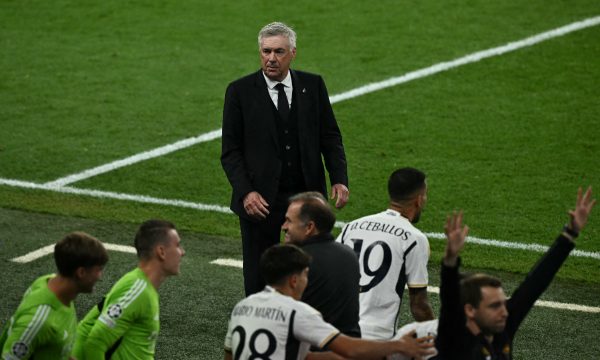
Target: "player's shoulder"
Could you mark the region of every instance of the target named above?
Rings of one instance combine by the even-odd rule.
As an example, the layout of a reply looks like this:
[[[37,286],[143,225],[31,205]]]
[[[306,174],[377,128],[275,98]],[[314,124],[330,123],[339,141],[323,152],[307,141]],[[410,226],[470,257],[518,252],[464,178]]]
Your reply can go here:
[[[424,242],[422,241],[428,242],[427,236],[420,230],[414,226],[415,225],[409,223],[410,225],[410,229],[412,237],[416,240],[419,241]]]
[[[19,309],[25,312],[35,312],[38,307],[43,305],[48,307],[52,310],[62,306],[55,294],[48,289],[48,281],[57,275],[53,274],[49,274],[41,276],[34,280],[23,296]]]
[[[295,311],[295,313],[317,315],[322,317],[319,311],[315,309],[311,306],[301,301],[296,300],[291,297],[278,292],[270,286],[266,286],[264,290],[258,293],[249,296],[239,302],[236,306],[262,306],[275,307],[287,313]]]
[[[379,215],[382,213],[374,213],[376,214],[371,214],[363,216],[359,218],[357,218],[349,222],[345,225],[346,228],[351,229],[357,229],[356,224],[359,224],[364,222],[373,221],[380,217]]]
[[[106,302],[112,303],[113,302],[120,299],[123,301],[131,302],[141,297],[147,297],[156,292],[141,269],[135,268],[121,277],[113,286],[106,297]]]
[[[260,70],[243,76],[229,83],[228,87],[240,88],[245,88],[256,83],[256,81],[260,79],[261,78],[258,77],[262,75]]]
[[[292,71],[292,75],[297,77],[299,79],[305,81],[319,81],[322,79],[321,75],[313,73],[294,69],[290,71]]]

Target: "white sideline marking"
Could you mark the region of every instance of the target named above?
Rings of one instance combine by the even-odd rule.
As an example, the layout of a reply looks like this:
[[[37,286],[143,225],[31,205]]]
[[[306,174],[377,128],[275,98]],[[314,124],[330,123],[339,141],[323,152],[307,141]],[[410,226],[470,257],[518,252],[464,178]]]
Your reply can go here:
[[[33,261],[45,256],[53,253],[55,244],[49,245],[19,257],[11,259],[13,262],[25,264]],[[104,247],[108,250],[116,251],[135,254],[136,252],[135,248],[131,246],[122,245],[109,243],[103,243]]]
[[[17,180],[5,179],[0,178],[0,185],[4,185],[22,188],[44,190],[61,193],[81,195],[89,196],[99,198],[105,198],[169,206],[193,209],[203,211],[210,211],[227,214],[233,214],[229,207],[211,204],[195,203],[187,201],[174,199],[165,199],[146,196],[77,188],[69,187],[55,187]],[[538,252],[544,252],[548,250],[548,246],[537,244],[529,244],[471,237],[467,237],[467,241],[474,244],[513,249],[517,249]],[[593,252],[578,250],[573,250],[569,256],[589,258],[600,260],[600,252]],[[440,239],[445,239],[444,233],[425,233],[429,238]],[[334,225],[339,228],[343,227],[347,223],[338,221]]]
[[[600,24],[600,15],[576,22],[542,33],[497,47],[477,52],[446,62],[442,62],[429,67],[407,73],[403,75],[378,82],[371,83],[330,97],[330,102],[333,104],[414,80],[425,77],[488,58],[501,55],[576,31]],[[45,185],[58,187],[66,185],[139,162],[157,157],[191,146],[216,139],[222,136],[221,129],[183,140],[119,160],[45,183]]]
[[[466,239],[468,243],[511,249],[526,250],[543,253],[549,249],[549,246],[537,244],[526,244],[522,243],[479,238],[468,236]],[[600,260],[600,252],[590,252],[579,250],[573,250],[570,254],[570,256],[585,257]],[[445,239],[445,233],[425,233],[426,236],[430,238],[441,239]]]
[[[204,142],[210,141],[221,137],[221,128],[198,136],[181,140],[180,141],[147,151],[103,165],[74,174],[66,176],[50,182],[45,183],[44,185],[54,187],[59,187],[63,186],[108,172],[146,160],[154,158]]]
[[[36,250],[29,253],[25,255],[15,258],[11,259],[11,261],[19,263],[28,263],[38,259],[51,253],[53,253],[53,251],[55,244],[52,244]]]
[[[57,187],[16,180],[0,178],[0,185],[5,185],[23,188],[45,190],[61,193],[83,195],[99,198],[104,198],[131,201],[134,202],[145,203],[195,209],[203,211],[212,211],[221,213],[232,214],[231,210],[227,207],[216,205],[197,203],[182,200],[157,198],[143,195],[137,195],[104,191],[88,189],[84,189],[69,187]]]
[[[243,262],[242,260],[228,259],[219,258],[210,262],[210,264],[213,264],[223,266],[234,267],[239,268],[243,268]]]
[[[568,303],[564,303],[549,301],[539,300],[535,302],[536,306],[552,308],[557,309],[593,313],[600,313],[600,307],[594,307],[576,304]],[[211,264],[239,268],[243,268],[243,262],[240,260],[221,258],[209,262]],[[427,292],[435,294],[439,294],[440,290],[439,287],[429,286],[427,288]]]

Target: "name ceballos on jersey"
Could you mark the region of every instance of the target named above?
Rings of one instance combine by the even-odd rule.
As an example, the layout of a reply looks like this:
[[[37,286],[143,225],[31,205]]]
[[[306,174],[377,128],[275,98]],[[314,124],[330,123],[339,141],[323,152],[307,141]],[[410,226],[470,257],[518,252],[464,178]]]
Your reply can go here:
[[[233,317],[237,316],[241,316],[252,317],[271,320],[283,322],[286,322],[287,314],[279,308],[267,307],[257,307],[245,305],[236,306],[232,312]]]
[[[359,229],[367,231],[380,232],[387,233],[396,236],[402,240],[408,240],[412,233],[404,229],[391,224],[372,221],[358,221],[350,224],[349,230]]]

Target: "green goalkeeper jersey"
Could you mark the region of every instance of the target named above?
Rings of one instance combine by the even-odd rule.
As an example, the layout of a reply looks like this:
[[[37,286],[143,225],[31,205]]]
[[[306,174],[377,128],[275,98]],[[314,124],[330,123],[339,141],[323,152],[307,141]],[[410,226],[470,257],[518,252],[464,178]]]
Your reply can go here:
[[[110,354],[110,360],[145,360],[154,358],[155,345],[159,330],[159,301],[157,291],[141,269],[136,268],[123,276],[112,288],[106,296],[103,304],[92,308],[80,323],[77,329],[77,340],[71,356],[79,360],[104,360],[106,355]]]
[[[3,360],[11,360],[35,358],[37,360],[47,360],[68,359],[75,340],[77,324],[76,312],[73,303],[66,307],[48,287],[48,281],[56,275],[51,274],[40,277],[34,281],[25,293],[19,307],[4,328],[0,340],[1,355]]]

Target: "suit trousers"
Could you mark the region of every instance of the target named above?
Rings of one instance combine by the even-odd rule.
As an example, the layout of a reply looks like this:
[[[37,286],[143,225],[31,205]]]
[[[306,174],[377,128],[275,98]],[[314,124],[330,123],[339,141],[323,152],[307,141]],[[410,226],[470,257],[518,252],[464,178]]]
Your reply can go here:
[[[262,291],[266,284],[259,270],[259,264],[260,258],[264,251],[270,247],[281,242],[281,228],[285,220],[285,214],[287,210],[289,197],[295,194],[295,192],[287,192],[283,193],[278,193],[275,202],[268,207],[270,214],[263,220],[257,221],[239,217],[242,240],[244,286],[246,296]]]

